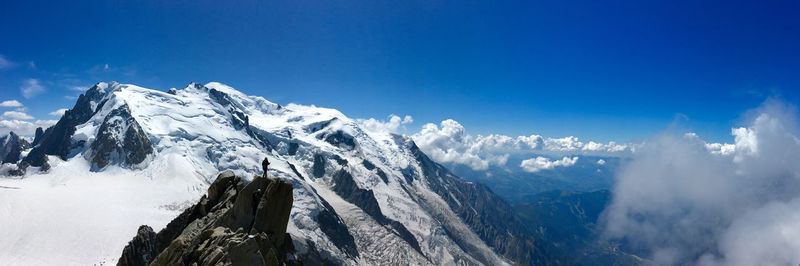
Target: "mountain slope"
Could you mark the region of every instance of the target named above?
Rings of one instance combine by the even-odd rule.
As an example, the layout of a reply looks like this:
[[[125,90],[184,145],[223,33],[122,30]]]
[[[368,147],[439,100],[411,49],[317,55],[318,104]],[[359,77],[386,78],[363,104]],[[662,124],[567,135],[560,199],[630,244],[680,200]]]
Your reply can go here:
[[[205,85],[191,84],[183,89],[163,92],[125,84],[101,83],[88,90],[56,125],[46,130],[19,167],[28,171],[23,179],[0,179],[0,185],[18,187],[17,193],[1,196],[0,200],[11,203],[0,214],[10,214],[19,209],[14,205],[31,198],[30,192],[56,188],[68,196],[87,188],[72,185],[92,183],[98,186],[115,186],[113,180],[101,179],[118,177],[126,182],[140,182],[129,192],[152,198],[144,204],[130,206],[128,197],[103,193],[99,202],[111,201],[143,212],[155,207],[164,213],[150,218],[135,218],[127,223],[148,224],[157,230],[171,219],[166,213],[177,214],[181,206],[199,197],[220,170],[231,169],[236,175],[249,178],[259,173],[260,160],[267,156],[272,163],[269,175],[292,183],[294,203],[287,228],[299,256],[315,256],[336,264],[528,264],[549,262],[506,203],[483,186],[463,181],[425,156],[408,137],[369,131],[336,110],[300,105],[281,106],[259,97],[248,96],[223,84],[213,82]],[[101,235],[91,237],[127,240],[111,245],[119,253],[136,226],[129,229],[101,231]],[[0,243],[0,247],[10,247],[25,236],[11,232]],[[94,263],[112,255],[90,254],[80,258],[82,262]],[[75,206],[92,215],[104,208],[97,206]],[[84,226],[78,218],[63,217],[78,229]],[[55,226],[42,221],[40,225],[45,228]],[[182,193],[165,193],[177,189]],[[68,250],[64,257],[74,256]],[[13,259],[24,259],[24,253]]]

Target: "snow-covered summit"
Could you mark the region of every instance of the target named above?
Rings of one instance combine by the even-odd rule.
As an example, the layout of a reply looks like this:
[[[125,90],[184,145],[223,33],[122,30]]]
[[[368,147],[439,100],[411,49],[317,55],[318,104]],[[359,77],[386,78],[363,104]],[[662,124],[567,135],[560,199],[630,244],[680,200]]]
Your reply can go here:
[[[282,106],[257,96],[250,96],[222,83],[212,82],[204,85],[193,83],[182,89],[174,89],[164,92],[129,84],[99,83],[87,91],[56,125],[46,130],[37,144],[17,166],[26,174],[20,179],[0,179],[0,186],[20,187],[16,194],[0,196],[0,201],[23,205],[30,195],[25,192],[59,188],[61,192],[71,195],[72,184],[83,184],[89,179],[98,186],[116,186],[113,176],[138,184],[130,187],[151,201],[130,206],[116,195],[103,193],[98,201],[124,205],[116,209],[138,208],[142,211],[167,208],[166,213],[176,214],[180,209],[166,206],[179,206],[200,196],[219,171],[231,170],[242,176],[260,175],[260,161],[267,156],[272,163],[269,175],[293,182],[295,200],[288,229],[301,255],[344,264],[493,264],[541,262],[545,259],[521,225],[508,211],[510,207],[483,186],[465,182],[428,158],[409,138],[385,132],[369,131],[337,110],[296,104]],[[114,253],[79,255],[91,251],[65,249],[60,251],[60,259],[78,257],[79,264],[96,263],[92,259],[114,259]],[[111,230],[98,232],[85,240],[130,238],[136,230],[135,225],[127,231]],[[135,221],[158,229],[172,217],[148,216]],[[12,234],[0,241],[1,250],[26,236]],[[0,255],[0,262],[6,259],[25,263],[24,254],[9,258]],[[93,206],[75,206],[90,214],[95,210]],[[121,251],[126,241],[108,243]],[[80,219],[71,218],[76,228],[81,228]],[[18,209],[0,209],[0,215]],[[44,221],[38,226],[55,226]],[[37,234],[28,230],[21,230],[26,234]],[[181,193],[164,193],[178,189]]]

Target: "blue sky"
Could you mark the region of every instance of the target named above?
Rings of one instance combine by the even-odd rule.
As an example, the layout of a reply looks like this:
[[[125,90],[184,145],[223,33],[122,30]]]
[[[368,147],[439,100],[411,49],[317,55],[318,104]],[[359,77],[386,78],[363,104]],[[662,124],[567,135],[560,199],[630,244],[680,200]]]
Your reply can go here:
[[[417,125],[453,118],[473,133],[500,133],[514,135],[574,136],[601,141],[635,141],[654,135],[675,121],[710,140],[730,141],[729,128],[737,123],[741,114],[771,96],[796,104],[800,85],[800,16],[800,1],[538,1],[346,1],[239,1],[239,5],[226,5],[218,1],[112,1],[4,1],[0,6],[0,100],[17,100],[25,104],[27,113],[39,119],[54,119],[47,113],[72,105],[76,86],[88,86],[100,80],[113,80],[155,88],[182,87],[190,81],[219,81],[282,104],[292,102],[337,108],[352,117],[385,117],[390,114],[413,115]],[[20,90],[34,78],[43,91],[26,99]]]

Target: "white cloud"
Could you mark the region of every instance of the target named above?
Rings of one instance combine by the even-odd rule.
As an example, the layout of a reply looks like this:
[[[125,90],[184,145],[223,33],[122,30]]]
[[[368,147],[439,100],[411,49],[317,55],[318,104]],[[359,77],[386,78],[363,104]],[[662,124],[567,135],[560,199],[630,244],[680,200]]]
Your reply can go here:
[[[754,111],[746,127],[736,128],[731,132],[735,139],[733,144],[708,144],[694,134],[679,135],[664,134],[645,144],[619,172],[614,189],[613,200],[605,212],[603,222],[606,237],[624,240],[631,245],[641,248],[656,265],[796,265],[799,261],[796,253],[800,246],[800,189],[800,129],[794,109],[778,102],[769,101]]]
[[[6,58],[5,56],[1,55],[0,56],[0,70],[4,70],[12,68],[17,65],[13,62]]]
[[[521,136],[513,137],[499,134],[481,135],[469,135],[461,124],[449,118],[438,125],[430,123],[424,125],[419,132],[411,136],[421,149],[436,161],[442,163],[453,163],[466,165],[475,170],[485,170],[491,165],[504,166],[511,154],[532,154],[536,153],[567,154],[626,154],[632,151],[631,145],[623,145],[612,142],[604,144],[591,141],[586,145],[576,137],[572,136],[563,138],[545,138],[539,135]]]
[[[32,121],[10,120],[0,120],[0,136],[5,135],[12,131],[21,136],[29,137],[33,137],[35,133],[37,127],[47,128],[55,124],[58,120],[39,120],[31,122]]]
[[[49,115],[60,117],[64,115],[68,109],[66,108],[61,108],[49,113]]]
[[[562,159],[554,161],[544,157],[539,156],[539,157],[523,160],[519,166],[525,171],[533,173],[538,172],[542,170],[551,170],[557,167],[566,167],[573,166],[577,161],[580,157],[563,157]]]
[[[602,159],[599,159],[596,163],[596,164],[601,165],[605,165],[606,163],[606,161]]]
[[[700,136],[693,132],[688,132],[690,133],[685,133],[683,137],[687,140],[690,141],[703,144],[706,150],[712,154],[717,155],[726,156],[730,156],[735,152],[736,146],[735,144],[725,143],[710,143],[706,142],[700,138]],[[732,132],[734,132],[738,129],[733,129]]]
[[[23,107],[23,104],[16,100],[8,100],[0,102],[0,107]]]
[[[388,121],[378,120],[373,118],[365,119],[358,119],[357,122],[362,125],[362,127],[369,131],[391,133],[397,133],[401,126],[408,124],[413,123],[413,119],[411,116],[407,115],[402,118],[393,114],[389,116]]]
[[[477,170],[486,170],[489,166],[489,160],[480,157],[474,150],[472,137],[466,134],[465,129],[461,124],[454,120],[449,119],[441,122],[440,126],[431,123],[424,125],[420,131],[412,137],[419,147],[436,161],[442,163],[454,163],[466,165]]]
[[[20,88],[20,90],[23,96],[27,99],[29,99],[45,91],[45,87],[41,84],[39,80],[35,79],[28,79],[23,82],[23,84]]]
[[[713,154],[718,155],[727,156],[732,155],[735,151],[736,146],[734,144],[724,143],[706,143],[705,146],[707,150]]]
[[[13,111],[5,111],[2,116],[5,118],[9,119],[22,120],[29,120],[33,119],[33,117],[23,112]]]
[[[545,148],[552,151],[573,152],[579,150],[583,145],[582,141],[581,143],[578,138],[573,136],[561,138],[553,138],[545,140]]]
[[[627,151],[631,149],[630,145],[618,144],[612,141],[608,143],[598,143],[593,141],[589,141],[589,142],[583,145],[582,150],[586,152],[614,153],[618,153]]]

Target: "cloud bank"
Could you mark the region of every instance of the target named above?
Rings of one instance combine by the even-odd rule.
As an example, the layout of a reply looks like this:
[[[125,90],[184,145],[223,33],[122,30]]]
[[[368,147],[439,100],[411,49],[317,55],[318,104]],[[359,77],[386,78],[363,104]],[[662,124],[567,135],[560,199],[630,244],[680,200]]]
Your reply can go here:
[[[431,123],[425,124],[419,132],[412,135],[413,139],[422,150],[436,161],[442,163],[452,163],[465,165],[475,170],[486,170],[491,165],[502,166],[506,165],[510,154],[550,153],[561,154],[624,154],[633,150],[631,145],[618,144],[614,142],[602,143],[591,141],[585,143],[573,136],[558,138],[546,138],[539,135],[519,136],[515,137],[497,134],[483,135],[470,135],[460,123],[451,119],[443,121],[438,125]]]
[[[0,102],[0,107],[23,107],[22,103],[16,100],[8,100]]]
[[[26,113],[17,111],[7,111],[2,114],[2,117],[7,119],[26,120],[30,120],[34,118]]]
[[[777,101],[771,100],[747,115],[747,126],[733,129],[735,144],[707,144],[693,134],[685,135],[666,133],[645,144],[618,175],[612,202],[605,211],[603,221],[606,237],[623,241],[659,265],[691,264],[706,265],[797,265],[800,261],[800,168],[800,132],[795,109]]]
[[[363,119],[357,119],[356,121],[361,125],[368,131],[380,132],[391,133],[397,133],[401,126],[413,123],[413,117],[407,115],[402,118],[393,114],[388,117],[386,121],[374,119],[375,118]]]
[[[551,170],[557,167],[568,167],[574,165],[580,157],[563,157],[562,159],[554,161],[544,157],[539,156],[539,157],[523,160],[520,165],[521,168],[527,172],[533,173],[538,172],[542,170]]]
[[[0,136],[4,136],[12,131],[17,134],[21,136],[30,137],[34,136],[36,128],[41,127],[45,129],[55,124],[56,124],[57,120],[41,120],[29,121],[15,120],[0,120]]]
[[[23,104],[15,100],[7,100],[7,101],[0,102],[0,108],[13,108],[16,110],[3,112],[0,116],[0,137],[4,136],[13,131],[15,133],[21,136],[30,137],[34,136],[36,128],[41,127],[45,129],[55,124],[58,120],[37,120],[33,121],[35,118],[25,112],[26,109]]]

